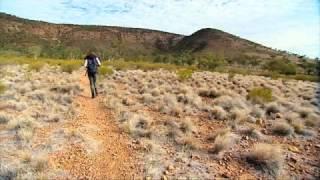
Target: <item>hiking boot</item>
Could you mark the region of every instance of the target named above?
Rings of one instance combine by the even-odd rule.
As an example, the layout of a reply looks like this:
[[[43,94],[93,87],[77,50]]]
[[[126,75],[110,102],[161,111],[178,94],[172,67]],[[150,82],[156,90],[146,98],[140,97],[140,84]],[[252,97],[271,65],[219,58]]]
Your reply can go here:
[[[98,96],[98,92],[96,88],[95,91],[95,96]]]

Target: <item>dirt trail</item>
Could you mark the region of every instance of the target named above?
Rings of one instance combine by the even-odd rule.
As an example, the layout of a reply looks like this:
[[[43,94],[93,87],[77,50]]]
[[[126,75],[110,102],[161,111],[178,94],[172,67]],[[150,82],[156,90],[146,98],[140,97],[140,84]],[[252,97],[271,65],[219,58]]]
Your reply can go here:
[[[71,178],[82,179],[132,179],[138,177],[139,172],[137,164],[138,161],[133,149],[128,146],[130,139],[126,134],[122,133],[112,118],[111,112],[102,106],[101,101],[101,95],[94,99],[91,99],[90,95],[89,84],[87,77],[82,76],[80,80],[81,87],[85,90],[80,95],[76,97],[75,102],[79,104],[79,114],[72,120],[65,124],[62,128],[77,132],[76,131],[80,132],[82,137],[89,137],[97,142],[94,149],[97,152],[88,153],[83,145],[76,143],[71,143],[64,149],[54,154],[51,160],[54,167],[58,169],[65,169]]]

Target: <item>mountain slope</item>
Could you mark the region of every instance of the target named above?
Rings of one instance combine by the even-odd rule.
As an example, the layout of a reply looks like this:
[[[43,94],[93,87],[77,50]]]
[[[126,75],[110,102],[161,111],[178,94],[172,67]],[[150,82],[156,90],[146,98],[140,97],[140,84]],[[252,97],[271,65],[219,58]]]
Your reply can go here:
[[[152,30],[133,28],[102,26],[75,25],[65,24],[55,24],[38,21],[24,19],[9,15],[4,13],[0,13],[0,52],[16,53],[26,55],[62,58],[80,58],[89,50],[95,50],[102,58],[115,57],[137,57],[144,56],[151,57],[155,55],[172,53],[177,54],[184,52],[191,52],[191,54],[198,54],[209,53],[223,56],[229,61],[246,61],[257,60],[261,61],[273,59],[288,59],[297,62],[303,59],[297,55],[291,54],[284,51],[277,51],[259,44],[249,41],[225,32],[215,29],[202,29],[189,36],[186,36],[177,34]]]
[[[58,51],[63,54],[62,50],[69,51],[65,53],[79,53],[90,49],[94,49],[102,54],[107,53],[119,56],[137,54],[150,54],[156,50],[164,50],[169,48],[184,36],[175,34],[152,30],[116,27],[98,26],[71,25],[59,24],[52,24],[44,22],[23,19],[2,13],[0,13],[0,48],[14,50],[25,53],[31,46],[34,49],[29,49],[29,51],[36,49],[41,49],[42,53],[48,56],[55,56],[59,54]]]

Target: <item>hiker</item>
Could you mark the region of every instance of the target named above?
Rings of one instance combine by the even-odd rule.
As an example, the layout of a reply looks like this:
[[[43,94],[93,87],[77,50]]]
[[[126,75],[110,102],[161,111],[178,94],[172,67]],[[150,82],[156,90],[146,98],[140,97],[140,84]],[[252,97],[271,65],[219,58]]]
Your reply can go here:
[[[93,98],[95,98],[98,94],[96,86],[96,77],[98,66],[102,65],[101,64],[99,57],[97,57],[94,53],[90,52],[84,59],[85,59],[84,67],[86,68],[86,73],[88,76],[90,82],[90,86],[92,97]]]

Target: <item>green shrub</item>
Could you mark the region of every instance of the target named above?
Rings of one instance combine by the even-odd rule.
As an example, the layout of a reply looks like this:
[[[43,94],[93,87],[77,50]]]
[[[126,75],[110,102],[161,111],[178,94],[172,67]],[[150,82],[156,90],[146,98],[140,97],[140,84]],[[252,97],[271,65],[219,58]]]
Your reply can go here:
[[[209,54],[202,55],[198,57],[197,56],[197,60],[198,64],[197,65],[199,69],[211,70],[215,70],[217,68],[225,65],[226,63],[224,56],[220,56],[212,54],[209,53]]]
[[[35,61],[36,62],[31,62],[28,67],[30,67],[28,68],[32,71],[36,71],[39,72],[44,65],[44,63],[43,62]]]
[[[290,75],[295,75],[297,71],[296,69],[297,69],[296,65],[289,61],[284,59],[282,60],[273,60],[267,63],[265,67],[269,70],[272,71],[277,72],[281,74]]]
[[[255,88],[251,90],[247,96],[248,99],[255,103],[264,103],[271,102],[273,100],[272,95],[272,90],[268,88]]]
[[[1,81],[0,83],[0,95],[4,93],[6,91],[6,87]]]
[[[114,74],[113,73],[113,70],[110,68],[105,66],[101,66],[99,69],[99,74],[103,76],[110,75]]]
[[[292,78],[297,80],[308,81],[315,82],[319,82],[320,80],[319,76],[313,75],[306,75],[302,74],[298,74],[292,77]]]
[[[65,72],[71,73],[76,70],[80,68],[81,65],[80,62],[72,61],[65,61],[67,62],[62,62],[60,65],[62,71]]]
[[[191,78],[193,73],[193,70],[189,69],[180,69],[182,70],[178,70],[177,75],[180,80],[185,80]]]

